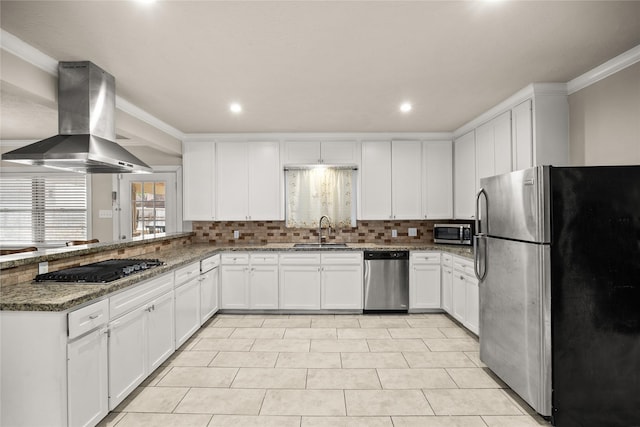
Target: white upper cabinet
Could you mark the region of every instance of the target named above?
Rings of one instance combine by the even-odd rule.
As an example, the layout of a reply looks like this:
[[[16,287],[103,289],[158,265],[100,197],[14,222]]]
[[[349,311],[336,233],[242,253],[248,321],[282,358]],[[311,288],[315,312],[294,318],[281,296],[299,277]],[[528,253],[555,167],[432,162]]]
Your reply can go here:
[[[197,220],[210,221],[215,219],[215,177],[214,173],[215,159],[215,143],[207,141],[203,142],[199,141],[195,142],[183,143],[183,204],[184,208],[183,213],[184,220]]]
[[[486,123],[480,126],[476,130],[476,175],[477,177],[476,190],[480,189],[480,179],[487,177],[504,173],[511,172],[512,155],[511,146],[511,112],[507,111]]]
[[[532,105],[530,98],[512,109],[512,132],[513,170],[522,170],[533,166],[533,151]]]
[[[392,198],[392,215],[393,219],[417,219],[422,218],[422,202],[421,198],[422,190],[421,180],[422,156],[422,143],[419,141],[392,141],[391,159],[392,167],[391,166]]]
[[[283,163],[286,164],[350,164],[359,164],[358,157],[358,143],[355,141],[308,141],[301,142],[289,141],[285,143]]]
[[[282,219],[281,192],[281,182],[283,173],[280,167],[279,158],[279,142],[258,142],[249,144],[249,210],[248,215],[250,220],[275,220]]]
[[[423,191],[422,198],[422,206],[423,218],[428,219],[448,219],[453,217],[453,154],[451,141],[425,141],[422,150],[423,156],[422,165],[422,187]]]
[[[361,219],[372,220],[387,220],[392,219],[392,199],[391,195],[392,191],[391,170],[391,141],[385,141],[381,142],[362,142],[361,190]]]
[[[374,220],[405,219],[422,219],[422,146],[420,141],[372,141],[362,143],[361,190],[361,219]]]
[[[216,219],[224,221],[229,220],[248,220],[249,210],[249,154],[248,143],[242,142],[223,142],[217,144],[216,180],[217,188],[217,212]]]
[[[474,218],[475,212],[474,202],[475,202],[476,177],[475,170],[475,154],[476,150],[475,143],[475,132],[472,131],[454,140],[454,163],[455,167],[454,180],[454,217],[457,219],[470,219]]]
[[[216,160],[217,206],[216,220],[276,220],[281,219],[281,175],[279,159],[279,142],[219,142],[217,146]]]

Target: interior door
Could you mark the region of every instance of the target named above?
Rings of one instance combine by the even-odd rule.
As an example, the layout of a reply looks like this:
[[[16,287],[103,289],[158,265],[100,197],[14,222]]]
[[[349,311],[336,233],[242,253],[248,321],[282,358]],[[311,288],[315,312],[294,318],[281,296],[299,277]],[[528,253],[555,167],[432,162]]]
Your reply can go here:
[[[128,239],[136,237],[151,237],[177,231],[178,218],[177,193],[177,181],[176,174],[171,172],[143,174],[123,174],[119,176],[119,233],[120,239]]]

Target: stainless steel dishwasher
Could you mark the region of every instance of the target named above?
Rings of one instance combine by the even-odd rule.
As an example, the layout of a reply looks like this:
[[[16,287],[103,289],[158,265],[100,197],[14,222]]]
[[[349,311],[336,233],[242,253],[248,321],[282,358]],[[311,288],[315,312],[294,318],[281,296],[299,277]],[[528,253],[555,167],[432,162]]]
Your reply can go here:
[[[364,251],[364,311],[374,312],[386,311],[407,312],[409,300],[409,251]]]

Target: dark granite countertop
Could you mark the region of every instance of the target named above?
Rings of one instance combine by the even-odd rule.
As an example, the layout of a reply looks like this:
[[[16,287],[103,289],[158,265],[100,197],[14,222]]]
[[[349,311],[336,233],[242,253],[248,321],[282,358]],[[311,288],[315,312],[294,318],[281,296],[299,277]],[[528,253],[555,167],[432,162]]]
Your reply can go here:
[[[117,292],[141,282],[188,264],[222,252],[235,251],[245,251],[249,252],[262,251],[319,251],[313,248],[294,248],[292,243],[275,243],[277,244],[236,246],[214,246],[206,244],[193,244],[176,249],[170,249],[154,253],[154,257],[164,261],[165,265],[161,266],[115,281],[104,284],[87,284],[43,283],[26,282],[0,287],[0,311],[48,311],[59,312],[68,310]],[[419,251],[442,251],[469,258],[473,258],[473,249],[468,247],[427,244],[377,245],[373,244],[357,244],[350,244],[345,248],[324,248],[320,251],[402,250]],[[137,258],[148,258],[148,254]]]

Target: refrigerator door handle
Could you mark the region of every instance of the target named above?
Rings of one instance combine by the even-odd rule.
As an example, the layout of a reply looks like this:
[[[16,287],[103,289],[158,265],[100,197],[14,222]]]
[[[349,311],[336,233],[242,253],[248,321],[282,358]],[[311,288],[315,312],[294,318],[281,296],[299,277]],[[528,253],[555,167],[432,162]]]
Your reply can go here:
[[[488,202],[487,194],[483,187],[478,192],[476,196],[475,211],[475,226],[476,234],[482,234],[480,219],[480,199],[482,194],[484,194],[485,198]]]
[[[486,275],[487,270],[486,261],[486,253],[481,254],[480,243],[485,238],[484,234],[474,236],[474,242],[475,246],[474,255],[474,273],[479,282],[483,281]],[[480,271],[480,264],[482,261],[482,271]],[[486,251],[486,241],[485,243],[484,250]]]

